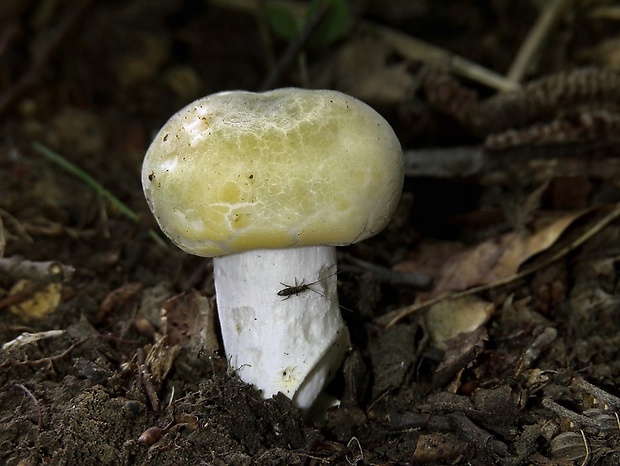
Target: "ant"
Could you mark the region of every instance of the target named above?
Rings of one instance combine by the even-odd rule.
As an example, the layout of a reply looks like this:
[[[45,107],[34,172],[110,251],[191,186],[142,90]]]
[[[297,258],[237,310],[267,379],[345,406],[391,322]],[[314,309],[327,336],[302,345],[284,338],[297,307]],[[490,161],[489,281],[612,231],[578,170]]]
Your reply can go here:
[[[313,291],[323,297],[326,297],[318,291],[310,287],[313,285],[320,282],[321,280],[329,278],[337,274],[338,272],[331,273],[332,274],[310,283],[304,283],[304,279],[300,284],[295,277],[295,285],[288,285],[281,282],[279,283],[285,287],[276,293],[278,294],[276,295],[284,297],[283,301],[289,299],[291,296],[300,294],[308,290]]]

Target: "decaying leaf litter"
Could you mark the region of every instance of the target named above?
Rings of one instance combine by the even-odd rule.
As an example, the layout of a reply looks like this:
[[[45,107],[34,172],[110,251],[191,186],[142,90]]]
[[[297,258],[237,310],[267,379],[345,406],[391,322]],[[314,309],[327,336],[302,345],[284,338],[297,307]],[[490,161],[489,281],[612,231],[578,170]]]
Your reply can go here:
[[[3,119],[0,158],[0,309],[1,463],[10,464],[617,464],[619,447],[618,216],[617,7],[610,3],[556,1],[464,4],[460,2],[372,2],[346,10],[347,25],[328,43],[299,40],[301,32],[313,32],[304,4],[282,3],[285,12],[299,21],[289,36],[274,33],[273,16],[256,10],[255,2],[48,2],[31,0],[2,3],[0,114]],[[283,395],[268,401],[238,380],[219,349],[211,263],[159,245],[139,184],[140,163],[154,131],[175,111],[194,98],[225,89],[256,89],[272,74],[280,85],[336,88],[371,103],[395,126],[405,152],[408,177],[398,215],[380,236],[341,252],[338,282],[354,347],[329,390],[342,401],[321,420],[308,423]],[[103,191],[44,157],[38,148],[51,151],[90,177]],[[434,280],[432,289],[403,284],[423,276]],[[293,48],[295,60],[283,67],[282,57]],[[319,26],[331,7],[317,9]]]

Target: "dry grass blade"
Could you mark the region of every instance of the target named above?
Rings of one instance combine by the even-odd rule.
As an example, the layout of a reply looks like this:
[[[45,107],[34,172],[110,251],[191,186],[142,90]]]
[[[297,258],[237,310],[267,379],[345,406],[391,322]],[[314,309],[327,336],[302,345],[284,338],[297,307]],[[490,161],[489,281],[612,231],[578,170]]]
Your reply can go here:
[[[519,87],[518,83],[480,65],[470,61],[449,51],[412,37],[393,29],[375,24],[368,21],[358,21],[358,30],[373,36],[377,36],[388,44],[406,59],[438,66],[477,82],[503,92],[515,90]],[[249,13],[259,14],[258,3],[254,0],[210,0],[209,4],[221,7]],[[293,12],[301,15],[304,10],[304,4],[292,1],[278,1],[274,4],[284,5]]]
[[[444,49],[412,37],[393,29],[368,22],[361,22],[360,29],[372,35],[378,36],[391,46],[406,59],[422,62],[442,68],[502,92],[514,91],[519,88],[519,84],[495,72]]]
[[[515,82],[521,82],[523,78],[530,68],[534,60],[544,44],[549,33],[556,23],[561,13],[565,11],[567,7],[572,0],[550,0],[545,6],[538,19],[528,34],[521,46],[507,74],[508,79]]]

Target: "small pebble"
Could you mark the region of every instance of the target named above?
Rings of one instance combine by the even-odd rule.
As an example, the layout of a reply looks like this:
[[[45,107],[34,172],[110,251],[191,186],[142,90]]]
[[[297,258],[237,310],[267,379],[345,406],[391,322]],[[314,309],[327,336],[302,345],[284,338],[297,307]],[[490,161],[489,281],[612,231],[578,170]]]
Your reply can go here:
[[[150,446],[157,442],[161,437],[163,431],[160,427],[153,426],[144,431],[140,436],[137,441],[147,446]]]

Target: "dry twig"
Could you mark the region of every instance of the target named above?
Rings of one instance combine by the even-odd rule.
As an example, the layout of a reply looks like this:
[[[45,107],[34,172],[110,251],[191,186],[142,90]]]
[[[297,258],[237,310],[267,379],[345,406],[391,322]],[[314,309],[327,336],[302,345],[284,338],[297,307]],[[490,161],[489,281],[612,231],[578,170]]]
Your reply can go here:
[[[42,426],[42,411],[39,403],[37,399],[28,388],[21,384],[15,383],[14,386],[18,388],[24,392],[30,398],[34,404],[36,408],[38,416],[38,420],[37,425],[38,433],[40,433]]]
[[[147,365],[145,362],[144,352],[142,348],[139,348],[136,353],[138,367],[147,398],[148,398],[152,408],[156,413],[159,408],[159,398],[155,387],[151,379],[151,375]]]
[[[298,57],[321,22],[328,12],[329,8],[329,3],[323,3],[310,17],[304,25],[302,29],[294,40],[288,46],[279,60],[275,68],[259,87],[259,91],[266,91],[274,88],[283,75],[290,69],[294,61]]]
[[[408,60],[434,65],[455,73],[482,84],[503,92],[517,89],[519,85],[501,75],[478,64],[470,61],[449,51],[417,39],[393,29],[377,25],[369,21],[357,21],[359,31],[378,38],[388,44],[398,53]],[[254,0],[208,0],[211,4],[221,7],[258,15],[259,4]],[[273,3],[284,6],[300,17],[304,14],[306,6],[300,2],[281,0]]]
[[[70,280],[75,270],[74,266],[66,265],[56,261],[31,261],[17,256],[7,258],[0,258],[0,273],[6,274],[12,278],[24,278],[46,283],[58,283]]]
[[[80,346],[88,340],[86,338],[75,343],[70,346],[64,351],[60,353],[53,356],[46,357],[34,360],[28,360],[20,361],[10,358],[0,364],[0,369],[8,366],[35,366],[40,365],[46,363],[50,364],[55,361],[62,359],[69,355],[75,349]]]
[[[567,7],[572,0],[553,0],[550,2],[545,3],[543,10],[526,38],[523,42],[507,74],[508,79],[515,82],[521,82],[543,45],[551,30],[555,25],[561,13],[565,11]]]

